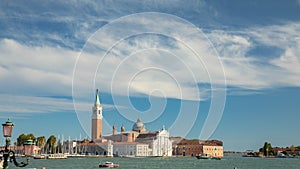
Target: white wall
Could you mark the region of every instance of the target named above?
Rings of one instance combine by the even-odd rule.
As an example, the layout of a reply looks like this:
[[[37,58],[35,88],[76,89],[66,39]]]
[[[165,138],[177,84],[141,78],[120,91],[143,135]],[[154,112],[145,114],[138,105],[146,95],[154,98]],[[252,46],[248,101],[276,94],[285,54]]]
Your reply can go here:
[[[148,156],[148,145],[146,144],[114,144],[113,146],[113,150],[114,154],[118,155],[119,156]]]

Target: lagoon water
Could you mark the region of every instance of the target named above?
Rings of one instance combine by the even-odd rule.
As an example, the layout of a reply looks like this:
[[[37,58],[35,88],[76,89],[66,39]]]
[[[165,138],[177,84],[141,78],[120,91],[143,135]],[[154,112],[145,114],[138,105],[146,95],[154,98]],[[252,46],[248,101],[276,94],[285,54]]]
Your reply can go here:
[[[99,162],[109,161],[120,164],[120,169],[162,169],[160,168],[167,169],[233,169],[235,166],[239,169],[300,169],[300,158],[285,158],[287,159],[279,158],[252,158],[242,157],[239,155],[227,155],[221,160],[199,160],[195,158],[72,158],[61,160],[37,160],[31,159],[29,164],[26,168],[32,168],[41,169],[42,167],[46,167],[46,169],[94,169],[98,168]],[[12,163],[9,168],[15,168]]]

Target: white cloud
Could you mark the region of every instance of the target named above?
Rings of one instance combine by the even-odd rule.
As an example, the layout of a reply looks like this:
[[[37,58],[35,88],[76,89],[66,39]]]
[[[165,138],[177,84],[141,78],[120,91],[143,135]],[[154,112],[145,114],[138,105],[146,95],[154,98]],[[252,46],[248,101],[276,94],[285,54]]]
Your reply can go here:
[[[0,104],[1,108],[0,112],[2,115],[5,114],[6,118],[11,117],[9,114],[13,114],[14,118],[22,117],[26,117],[31,115],[43,113],[55,113],[74,112],[74,107],[72,99],[60,98],[43,97],[35,96],[11,95],[9,94],[0,94]],[[80,102],[81,107],[78,107],[78,111],[82,112],[86,112],[87,114],[91,115],[91,109],[93,105],[93,103],[87,102]],[[106,104],[102,104],[104,111],[115,109],[115,105]]]
[[[296,86],[300,86],[300,79],[299,81],[300,73],[300,37],[297,42],[286,49],[283,55],[280,56],[280,58],[274,59],[270,62],[276,66],[280,67],[283,70],[279,73],[281,74],[277,74],[277,78],[281,83],[285,85]]]
[[[300,23],[298,22],[292,22],[288,23],[279,25],[275,25],[260,27],[255,27],[247,29],[245,33],[249,36],[250,36],[255,40],[263,44],[270,46],[275,46],[281,48],[285,48],[295,43],[299,37],[300,27]]]
[[[32,113],[30,114],[40,113],[59,112],[72,111],[73,109],[72,101],[68,100],[69,99],[55,98],[42,97],[32,96],[12,95],[6,94],[2,94],[0,95],[1,107],[2,107],[0,111],[2,113],[16,113],[14,114],[23,113]]]
[[[299,41],[299,37],[297,33],[300,32],[298,23],[285,24],[287,25],[250,28],[242,31],[230,32],[215,30],[207,34],[212,41],[220,55],[226,74],[227,84],[239,88],[260,90],[260,89],[284,86],[299,86]],[[128,84],[128,74],[136,72],[148,67],[156,67],[165,69],[172,75],[168,77],[165,73],[160,74],[146,73],[146,77],[138,76],[130,90],[139,93],[150,94],[154,86],[166,91],[166,97],[171,97],[180,98],[178,86],[172,87],[176,82],[170,78],[175,78],[178,82],[182,82],[180,87],[186,95],[185,99],[192,98],[196,98],[192,83],[210,83],[206,68],[210,67],[210,73],[218,76],[219,71],[214,72],[215,61],[211,60],[205,60],[205,64],[196,61],[191,51],[179,41],[174,41],[174,39],[166,38],[155,35],[144,35],[130,38],[120,43],[113,51],[114,54],[107,58],[105,58],[99,68],[97,76],[96,83],[104,92],[110,92],[112,76],[118,65],[121,63],[118,79],[118,86],[123,85],[117,93],[123,95]],[[0,43],[1,54],[0,75],[1,83],[0,85],[3,93],[19,93],[27,94],[32,92],[36,94],[70,95],[71,89],[73,67],[75,63],[75,59],[80,53],[59,47],[35,46],[28,46],[9,39],[3,39]],[[257,42],[267,45],[274,46],[281,48],[285,51],[280,57],[271,59],[267,61],[262,61],[257,57],[246,57],[246,53],[255,46]],[[82,58],[79,78],[84,76],[94,79],[95,69],[90,67],[96,67],[102,53],[89,54]],[[84,88],[83,92],[91,91],[93,84],[88,81],[79,81],[80,86]],[[105,43],[101,41],[95,45],[104,49],[112,42],[105,41]],[[209,93],[207,89],[200,89],[200,94],[204,99],[208,98]],[[124,62],[125,55],[134,51],[141,52],[130,57]],[[103,38],[109,40],[115,35],[110,34]],[[147,51],[139,51],[142,49],[151,49]],[[201,44],[195,44],[195,46],[201,47]],[[173,34],[175,38],[179,35]],[[202,56],[208,53],[201,53]],[[167,25],[173,23],[164,23]],[[189,40],[193,41],[193,37]]]
[[[230,34],[225,31],[218,30],[214,30],[208,34],[209,39],[212,40],[213,43],[222,58],[234,58],[238,59],[238,58],[246,60],[245,59],[244,57],[246,53],[251,47],[252,43],[249,39],[248,37],[243,36],[234,34]]]
[[[90,38],[78,61],[75,74],[75,86],[80,83],[92,84],[94,79],[101,90],[107,91],[111,92],[111,86],[114,90],[112,94],[127,95],[127,88],[133,89],[133,95],[140,93],[148,95],[155,89],[165,91],[166,97],[176,98],[190,100],[208,99],[206,90],[199,90],[197,87],[198,83],[216,83],[220,84],[224,83],[223,71],[217,56],[213,54],[213,50],[205,37],[201,32],[190,24],[180,19],[170,15],[154,13],[149,13],[145,14],[128,16],[103,27],[94,36]],[[134,86],[130,86],[130,83],[133,79],[136,73],[139,81],[135,80]],[[96,71],[97,62],[99,62],[97,76],[92,76]],[[150,70],[153,69],[152,74],[144,69]],[[75,89],[82,92],[81,88]],[[159,27],[151,26],[159,24]],[[113,47],[111,51],[105,52],[111,48]],[[152,17],[157,15],[161,17]],[[116,83],[117,87],[112,85]]]
[[[300,76],[299,63],[300,65],[299,52],[300,47],[299,44],[300,23],[288,23],[284,25],[275,25],[271,26],[250,28],[243,30],[230,32],[222,31],[213,31],[207,35],[212,41],[220,55],[222,59],[228,85],[244,89],[249,89],[258,90],[275,87],[300,86],[298,78]],[[270,51],[269,55],[273,57],[265,60],[260,58],[260,56],[247,56],[247,52],[258,46],[272,46],[280,49],[284,51],[280,56],[272,56],[275,54]]]
[[[211,83],[210,76],[217,77],[215,83],[223,83],[217,80],[224,75],[217,68],[219,60],[212,58],[210,48],[206,45],[205,38],[198,40],[190,27],[183,27],[177,23],[163,18],[158,18],[153,22],[160,23],[162,29],[172,26],[173,30],[162,30],[170,32],[170,37],[165,37],[154,33],[160,28],[144,28],[155,34],[143,34],[130,37],[122,41],[111,51],[111,55],[103,59],[96,73],[96,68],[109,45],[114,43],[125,27],[114,27],[116,30],[108,30],[112,33],[100,35],[90,41],[98,53],[92,53],[84,52],[77,67],[77,81],[78,85],[77,92],[88,93],[92,97],[95,77],[96,87],[101,89],[101,92],[111,92],[112,78],[116,70],[118,70],[114,81],[117,82],[116,94],[127,95],[127,86],[134,96],[141,94],[150,94],[154,88],[163,90],[166,97],[189,99],[197,99],[199,92],[201,99],[208,99],[211,92],[209,88],[195,90],[194,85],[198,83]],[[299,36],[300,28],[299,23],[289,23],[284,25],[278,25],[250,28],[233,32],[218,30],[211,30],[207,35],[218,51],[226,74],[227,84],[237,88],[258,90],[268,88],[286,86],[300,86],[298,78],[300,72],[299,67]],[[39,46],[29,46],[10,39],[4,39],[0,41],[1,59],[0,69],[1,93],[44,95],[70,95],[72,84],[73,68],[79,52],[59,47]],[[283,49],[284,53],[279,57],[267,60],[262,60],[258,57],[246,56],[248,51],[257,45],[274,46]],[[187,42],[195,49],[209,48],[202,51],[200,60],[194,54],[183,42]],[[142,70],[146,68],[160,68],[153,72]],[[138,71],[145,71],[133,79],[132,75]],[[152,22],[144,18],[141,22],[150,24]],[[86,78],[92,79],[89,81],[80,80]],[[190,32],[189,36],[182,32]],[[129,84],[130,80],[135,83]],[[137,31],[133,29],[131,33]],[[180,96],[184,92],[184,97]]]
[[[40,47],[23,45],[13,40],[7,39],[0,40],[0,50],[2,51],[0,55],[1,59],[0,67],[1,73],[0,72],[1,87],[0,91],[3,93],[15,93],[23,94],[34,93],[40,95],[70,95],[71,92],[70,87],[72,80],[72,72],[78,52],[65,49],[58,47],[54,48],[45,46]]]

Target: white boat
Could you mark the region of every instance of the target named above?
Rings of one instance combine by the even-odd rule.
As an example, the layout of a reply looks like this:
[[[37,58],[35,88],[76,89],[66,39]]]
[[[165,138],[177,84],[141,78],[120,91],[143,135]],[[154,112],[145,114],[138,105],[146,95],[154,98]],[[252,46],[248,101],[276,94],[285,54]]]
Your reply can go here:
[[[282,153],[280,153],[275,157],[280,158],[286,158],[286,155]]]
[[[108,162],[102,163],[99,164],[99,168],[115,168],[119,167],[119,164],[115,164],[111,162],[110,162],[106,161]]]
[[[63,154],[49,154],[47,157],[47,159],[67,159],[67,155]]]
[[[211,157],[211,156],[207,154],[204,154],[196,156],[197,159],[210,159]]]

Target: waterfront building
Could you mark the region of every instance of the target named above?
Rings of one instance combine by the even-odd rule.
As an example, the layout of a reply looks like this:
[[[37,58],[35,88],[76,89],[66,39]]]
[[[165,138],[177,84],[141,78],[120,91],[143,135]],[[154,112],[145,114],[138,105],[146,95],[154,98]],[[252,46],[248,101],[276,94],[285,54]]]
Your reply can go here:
[[[273,150],[275,153],[277,155],[281,153],[289,154],[292,155],[292,154],[295,155],[300,155],[300,146],[297,146],[296,148],[295,146],[293,150],[291,147],[284,147],[286,148],[282,147],[273,147]]]
[[[213,157],[218,157],[222,158],[224,156],[223,153],[223,146],[213,145],[203,145],[203,153],[201,154],[206,154]]]
[[[122,125],[120,133],[117,133],[115,124],[113,127],[113,134],[105,136],[103,136],[104,139],[113,141],[115,145],[115,143],[121,142],[123,143],[127,141],[128,145],[132,142],[137,142],[145,144],[149,145],[148,146],[148,151],[147,156],[171,156],[172,154],[172,145],[171,141],[169,137],[169,132],[163,126],[162,130],[154,131],[147,131],[145,126],[141,119],[139,117],[132,127],[132,130],[129,131],[125,131],[124,125]],[[127,145],[125,144],[120,144],[119,147],[124,146],[123,149],[126,149]],[[132,143],[135,144],[137,143]],[[126,154],[129,155],[131,154]]]
[[[172,146],[173,150],[173,155],[188,156],[195,156],[201,154],[202,154],[203,151],[202,142],[198,140],[190,140],[182,138],[179,138],[179,141],[178,138],[175,142],[172,138],[173,144]]]
[[[85,141],[82,142],[77,144],[76,149],[77,154],[90,155],[95,155],[111,157],[113,156],[113,145],[111,141],[103,142],[100,143]]]
[[[125,156],[140,157],[145,157],[150,155],[149,152],[149,146],[150,145],[136,142],[116,142],[114,143],[113,144],[113,152],[115,156],[119,156],[121,157]]]
[[[139,135],[136,140],[138,142],[145,143],[149,145],[149,149],[151,156],[172,156],[172,143],[170,139],[169,133],[164,127],[160,130],[156,131],[152,131],[141,133]]]
[[[173,155],[182,156],[195,156],[203,154],[206,154],[215,157],[223,157],[223,145],[222,141],[216,140],[204,140],[206,141],[201,140],[193,139],[195,140],[190,140],[182,138],[172,138],[173,143],[172,147],[173,151],[172,150]]]

